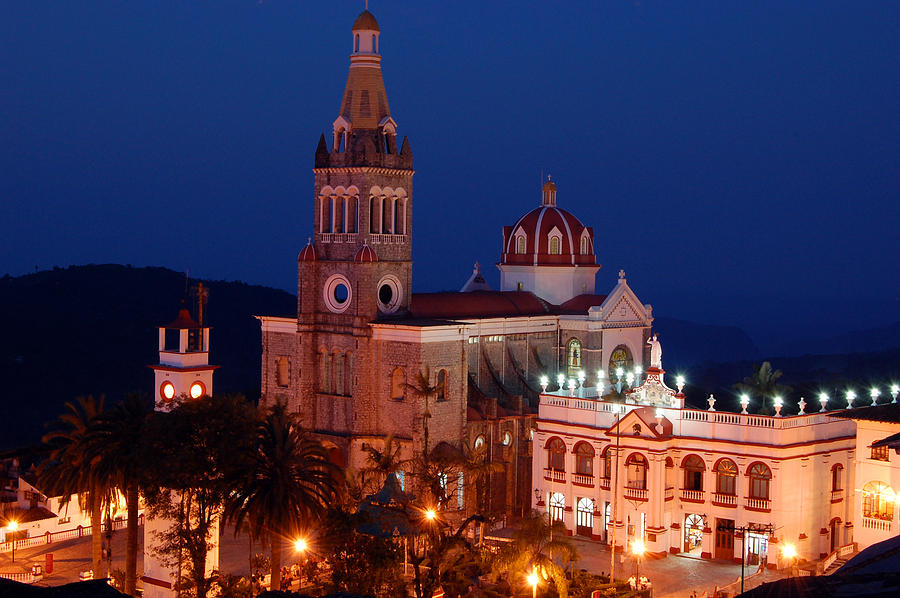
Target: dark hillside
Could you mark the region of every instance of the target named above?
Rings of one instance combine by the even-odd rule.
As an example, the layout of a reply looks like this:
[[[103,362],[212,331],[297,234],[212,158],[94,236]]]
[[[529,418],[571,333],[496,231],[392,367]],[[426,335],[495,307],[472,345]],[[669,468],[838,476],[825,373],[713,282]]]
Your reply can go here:
[[[152,371],[146,366],[157,361],[157,327],[174,319],[185,295],[185,274],[162,268],[138,268],[116,265],[88,265],[0,279],[0,379],[4,380],[2,449],[40,440],[44,422],[58,416],[65,402],[81,394],[105,395],[112,402],[132,391],[152,392]],[[296,297],[283,291],[238,282],[202,281],[211,289],[204,319],[211,328],[211,362],[222,366],[215,375],[216,393],[242,392],[253,398],[259,393],[261,344],[259,324],[253,314],[291,315],[296,312]]]

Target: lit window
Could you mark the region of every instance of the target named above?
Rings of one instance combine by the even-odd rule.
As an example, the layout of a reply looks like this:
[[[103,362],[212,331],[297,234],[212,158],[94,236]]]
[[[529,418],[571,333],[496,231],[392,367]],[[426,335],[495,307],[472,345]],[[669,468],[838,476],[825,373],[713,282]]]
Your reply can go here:
[[[561,493],[554,493],[550,495],[549,506],[550,516],[553,521],[564,521],[565,501],[565,496]]]
[[[166,401],[170,401],[174,398],[175,394],[175,388],[172,383],[167,381],[163,383],[160,389],[160,393],[162,398]]]
[[[896,495],[890,487],[881,482],[875,481],[867,483],[862,490],[863,498],[863,517],[872,518],[890,521],[893,519],[893,514]]]
[[[874,447],[874,445],[871,449],[870,459],[887,462],[890,460],[889,455],[889,447],[885,446]]]
[[[627,473],[627,487],[637,489],[647,489],[647,472],[648,466],[646,458],[642,455],[638,453],[634,453],[628,457],[625,464]]]
[[[593,447],[586,442],[580,442],[575,449],[576,473],[581,475],[592,476],[593,474],[593,462],[595,454]]]
[[[521,235],[516,237],[516,254],[526,254],[526,241],[525,236]]]
[[[206,394],[206,390],[204,386],[201,382],[198,381],[193,383],[190,387],[190,396],[195,399],[197,399]]]
[[[547,451],[548,463],[548,468],[558,471],[565,471],[565,444],[560,438],[554,437],[549,440],[546,446]]]
[[[549,253],[552,255],[560,255],[560,237],[552,237],[550,240],[550,249]]]
[[[682,467],[684,471],[684,484],[683,488],[686,490],[692,490],[703,491],[703,474],[705,470],[705,465],[702,459],[696,455],[689,455],[683,462]]]
[[[736,484],[737,468],[734,462],[728,459],[722,459],[716,466],[716,492],[719,494],[734,496],[736,493]]]
[[[751,465],[748,471],[748,475],[750,484],[749,491],[749,498],[769,500],[769,488],[772,475],[768,467],[762,463],[756,463]]]
[[[577,375],[577,371],[581,369],[582,365],[582,343],[577,339],[571,339],[567,345],[567,353],[568,373],[570,377]]]

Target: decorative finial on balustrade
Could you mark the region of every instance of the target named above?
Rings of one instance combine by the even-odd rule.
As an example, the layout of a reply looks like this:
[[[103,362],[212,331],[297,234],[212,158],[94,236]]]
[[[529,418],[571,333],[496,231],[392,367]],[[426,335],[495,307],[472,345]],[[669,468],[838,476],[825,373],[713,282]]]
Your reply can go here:
[[[897,404],[898,394],[900,394],[900,385],[896,384],[892,384],[890,388],[890,392],[891,392],[893,398],[892,403]]]
[[[776,410],[775,417],[782,417],[781,411],[783,407],[783,399],[779,396],[775,396],[774,398],[775,412]]]
[[[826,392],[820,392],[819,396],[819,400],[821,404],[821,407],[820,412],[824,412],[827,411],[827,402],[829,398]]]
[[[570,378],[568,381],[568,385],[569,393],[570,396],[574,396],[575,386],[576,388],[576,383],[574,378]]]
[[[741,414],[748,414],[747,408],[749,407],[750,397],[745,393],[740,396],[740,403],[742,407]]]
[[[856,397],[856,393],[851,389],[849,389],[846,393],[847,409],[853,408],[852,407],[853,401],[854,401]]]
[[[683,389],[685,385],[686,381],[685,377],[684,376],[680,374],[676,376],[676,385],[679,394],[683,394]]]
[[[548,377],[546,375],[542,375],[540,378],[540,384],[542,389],[542,393],[546,393],[547,388],[549,381]]]
[[[873,406],[877,405],[877,400],[880,395],[880,391],[878,388],[874,387],[870,389],[870,396],[872,401],[871,405]]]
[[[802,396],[798,404],[799,406],[799,415],[806,415],[805,410],[807,403],[803,397]]]
[[[714,405],[716,401],[716,400],[713,394],[710,394],[708,399],[707,400],[707,401],[709,405],[708,411],[715,411]]]

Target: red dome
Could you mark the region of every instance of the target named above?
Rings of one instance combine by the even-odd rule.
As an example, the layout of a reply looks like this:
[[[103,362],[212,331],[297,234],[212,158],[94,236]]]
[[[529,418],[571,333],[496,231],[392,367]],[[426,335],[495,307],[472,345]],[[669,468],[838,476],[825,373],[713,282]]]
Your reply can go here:
[[[318,258],[314,245],[309,242],[301,251],[298,256],[298,261],[316,261]]]
[[[567,211],[546,203],[524,215],[512,226],[504,227],[503,235],[504,241],[501,262],[505,264],[534,265],[596,265],[593,247],[593,229],[583,225],[580,220]]]
[[[358,250],[354,258],[354,262],[377,262],[378,260],[377,255],[371,247],[365,244]]]

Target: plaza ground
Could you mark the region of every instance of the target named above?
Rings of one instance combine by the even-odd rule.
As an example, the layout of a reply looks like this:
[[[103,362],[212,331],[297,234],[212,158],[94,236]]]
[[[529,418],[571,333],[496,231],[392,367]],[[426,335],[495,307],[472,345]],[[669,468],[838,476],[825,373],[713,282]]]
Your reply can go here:
[[[658,598],[689,597],[693,591],[712,594],[714,588],[725,586],[740,577],[741,566],[726,562],[704,560],[683,556],[672,555],[661,559],[644,559],[640,564],[640,573],[647,576],[653,585],[653,597]],[[52,544],[17,550],[15,564],[11,560],[11,553],[0,554],[0,572],[27,572],[33,562],[45,563],[45,554],[53,553],[53,572],[36,585],[53,586],[78,581],[80,572],[90,569],[90,536]],[[220,539],[220,570],[236,575],[248,575],[251,553],[264,552],[259,543],[251,547],[246,535],[234,535],[232,527],[224,529]],[[579,553],[578,568],[594,573],[608,573],[610,568],[610,554],[603,544],[575,537],[573,541]],[[112,568],[124,569],[125,530],[117,530],[113,536],[113,549]],[[623,559],[617,554],[616,576],[623,578],[635,573],[635,561],[629,554]],[[767,571],[762,576],[746,584],[746,589],[784,576],[781,572]],[[142,575],[143,532],[139,536],[138,576]],[[290,547],[285,548],[285,565],[290,563]],[[744,574],[749,577],[754,568],[747,567]]]

